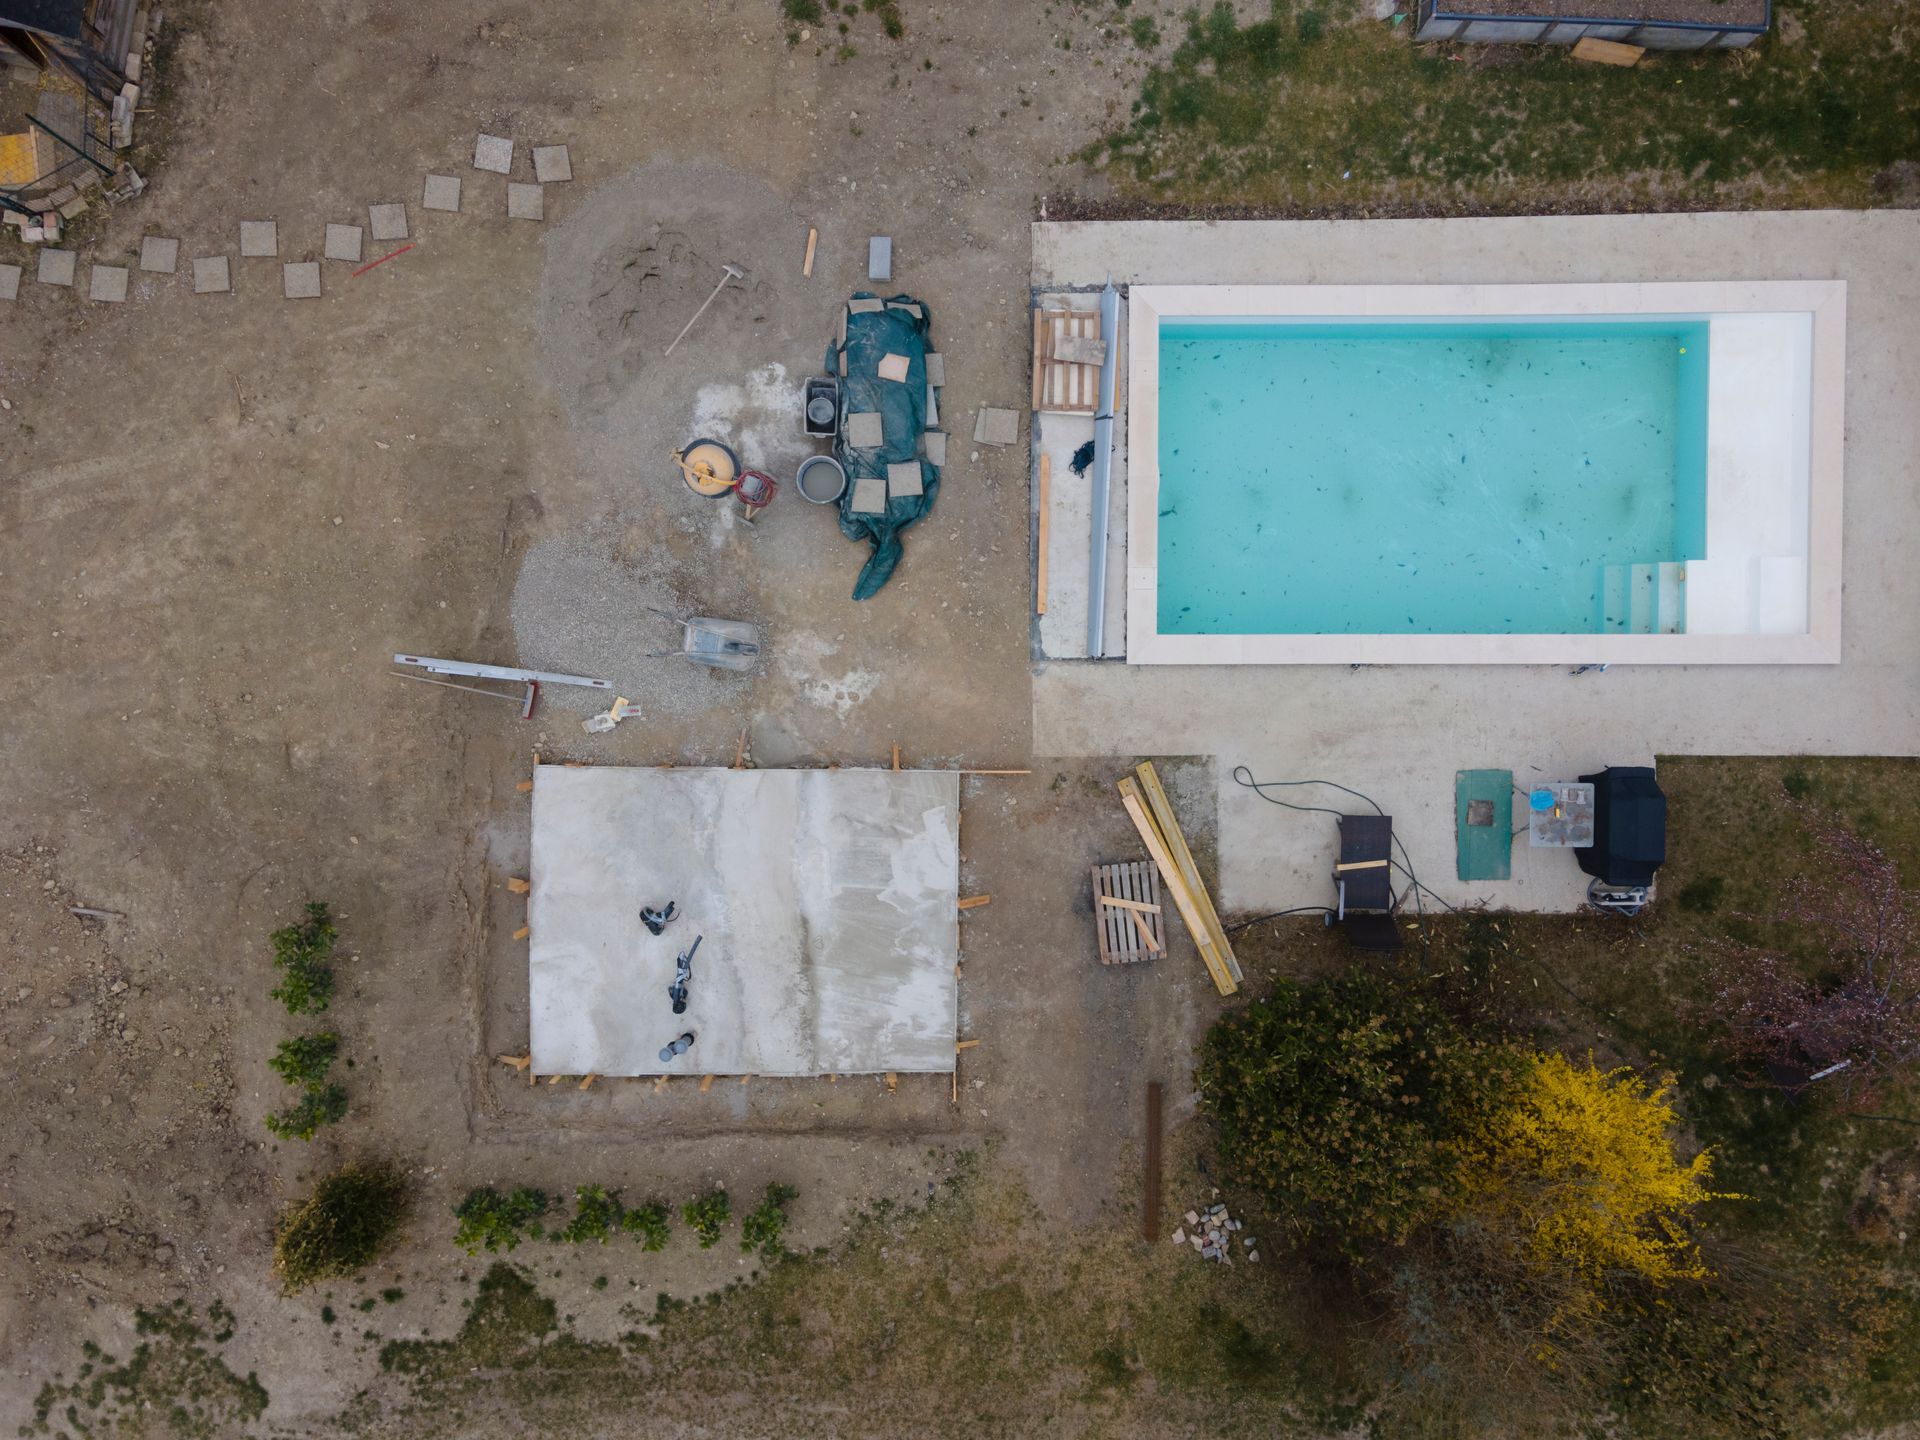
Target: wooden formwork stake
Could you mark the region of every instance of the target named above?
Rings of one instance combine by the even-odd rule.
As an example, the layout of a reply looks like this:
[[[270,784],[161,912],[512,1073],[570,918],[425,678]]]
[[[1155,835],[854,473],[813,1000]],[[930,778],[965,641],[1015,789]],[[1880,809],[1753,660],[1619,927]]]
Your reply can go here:
[[[530,1054],[516,1056],[503,1054],[496,1057],[499,1062],[509,1066],[519,1072],[525,1073],[529,1068],[531,1058]]]
[[[951,1073],[950,1103],[957,1106],[959,1091],[959,1064],[958,1057]]]
[[[599,1076],[595,1073],[589,1073],[583,1078],[578,1087],[579,1090],[583,1092],[591,1088],[594,1082]]]
[[[743,726],[738,743],[733,768],[737,770],[745,768],[745,760],[749,728]]]
[[[716,1077],[712,1074],[708,1074],[702,1077],[699,1087],[699,1093],[705,1094],[710,1090]]]
[[[885,1072],[884,1079],[884,1083],[887,1090],[891,1093],[897,1091],[898,1081],[898,1077],[897,1072]]]
[[[958,909],[963,911],[981,907],[991,903],[993,897],[989,894],[962,898],[958,902]]]
[[[509,877],[505,883],[510,893],[523,895],[530,892],[530,884],[528,880],[518,877]]]
[[[658,1094],[663,1092],[666,1087],[670,1077],[666,1075],[661,1075],[655,1078],[653,1088],[653,1093]]]
[[[562,1080],[568,1077],[558,1074],[547,1077],[547,1085],[552,1086],[558,1084]]]
[[[517,783],[516,790],[520,793],[530,793],[534,787],[534,783],[531,779]]]
[[[901,753],[899,744],[897,742],[892,745],[892,762],[891,767],[894,772],[899,772],[901,769]]]
[[[744,1074],[739,1077],[739,1084],[744,1087],[753,1077],[751,1074]]]
[[[974,1038],[956,1041],[956,1053],[964,1052],[966,1050],[977,1047],[980,1043],[979,1039]]]
[[[530,927],[526,926],[522,926],[513,933],[512,938],[517,941],[528,938],[530,934]]]
[[[818,236],[818,229],[810,226],[809,230],[803,264],[803,277],[810,278],[813,272]]]

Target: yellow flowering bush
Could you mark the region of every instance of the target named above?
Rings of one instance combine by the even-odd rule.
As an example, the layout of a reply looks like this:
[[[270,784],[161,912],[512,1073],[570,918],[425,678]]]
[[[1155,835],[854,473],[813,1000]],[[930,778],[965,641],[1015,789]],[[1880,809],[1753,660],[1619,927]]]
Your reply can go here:
[[[1693,1209],[1709,1198],[1737,1198],[1709,1190],[1710,1151],[1681,1162],[1670,1137],[1676,1122],[1667,1085],[1652,1087],[1628,1069],[1601,1071],[1590,1062],[1577,1066],[1558,1053],[1533,1055],[1504,1104],[1490,1110],[1478,1132],[1465,1142],[1462,1167],[1471,1209],[1495,1227],[1509,1230],[1534,1268],[1568,1274],[1591,1284],[1624,1272],[1656,1283],[1706,1274],[1687,1226]]]

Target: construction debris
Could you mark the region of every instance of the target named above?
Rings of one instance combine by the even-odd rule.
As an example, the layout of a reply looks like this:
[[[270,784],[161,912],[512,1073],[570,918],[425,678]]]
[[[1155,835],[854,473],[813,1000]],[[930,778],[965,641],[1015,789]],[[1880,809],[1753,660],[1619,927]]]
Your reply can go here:
[[[1184,1216],[1185,1226],[1174,1231],[1171,1236],[1172,1244],[1188,1244],[1205,1259],[1231,1267],[1233,1240],[1239,1239],[1243,1258],[1250,1263],[1259,1263],[1256,1237],[1240,1235],[1244,1223],[1231,1217],[1224,1203],[1214,1202],[1201,1211],[1188,1210]]]

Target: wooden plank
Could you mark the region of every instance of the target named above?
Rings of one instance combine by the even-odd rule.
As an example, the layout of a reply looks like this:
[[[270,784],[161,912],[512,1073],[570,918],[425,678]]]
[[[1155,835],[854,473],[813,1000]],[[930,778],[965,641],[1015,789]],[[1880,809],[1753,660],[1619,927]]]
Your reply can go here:
[[[703,1076],[698,1088],[700,1093],[704,1094],[710,1090],[715,1079],[714,1074],[708,1074]]]
[[[1102,965],[1111,965],[1114,961],[1112,938],[1112,914],[1096,904],[1094,913],[1098,959]],[[1091,870],[1093,889],[1096,899],[1105,892],[1105,868],[1095,865]]]
[[[1161,906],[1138,900],[1109,895],[1104,895],[1100,897],[1101,904],[1127,910],[1155,914],[1160,912]]]
[[[527,939],[530,934],[530,927],[522,926],[513,933],[512,939],[517,940]]]
[[[1128,777],[1120,780],[1118,785],[1123,805],[1159,870],[1161,878],[1189,929],[1203,962],[1221,995],[1231,995],[1239,989],[1236,978],[1223,962],[1196,899],[1188,889],[1166,843],[1148,812],[1134,780]]]
[[[958,909],[963,911],[980,907],[989,904],[992,898],[990,894],[963,898],[958,901]]]
[[[1151,954],[1155,948],[1154,935],[1145,916],[1134,909],[1126,912],[1144,942],[1145,949],[1141,959]]]
[[[1049,569],[1050,495],[1050,455],[1043,451],[1039,459],[1038,498],[1036,613],[1043,615],[1047,614]]]
[[[1386,868],[1391,862],[1386,859],[1377,859],[1372,860],[1336,863],[1334,867],[1335,873],[1382,868]]]
[[[1644,47],[1605,40],[1593,37],[1583,37],[1572,46],[1572,57],[1578,60],[1624,67],[1634,67],[1645,54]]]
[[[1044,350],[1044,341],[1048,313],[1036,306],[1033,318],[1032,386],[1031,407],[1035,412],[1041,409],[1046,372]]]
[[[1155,822],[1159,827],[1184,881],[1197,902],[1218,955],[1237,986],[1243,977],[1222,924],[1180,828],[1169,799],[1150,760],[1136,766],[1136,773]]]
[[[510,893],[523,895],[529,893],[530,887],[529,882],[525,879],[517,877],[509,877],[505,884]]]
[[[813,272],[818,235],[817,228],[810,227],[809,229],[803,265],[803,277],[810,278]]]
[[[1145,1184],[1143,1211],[1143,1239],[1153,1243],[1159,1238],[1161,1225],[1162,1117],[1163,1104],[1162,1087],[1160,1081],[1149,1081],[1146,1089]]]

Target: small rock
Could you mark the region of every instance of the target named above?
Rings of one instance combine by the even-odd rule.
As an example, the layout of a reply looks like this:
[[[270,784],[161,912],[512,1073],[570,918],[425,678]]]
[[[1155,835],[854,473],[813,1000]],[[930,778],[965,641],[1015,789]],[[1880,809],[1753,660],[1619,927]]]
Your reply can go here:
[[[16,991],[16,1001],[23,1002],[31,998],[34,992],[33,987],[29,985],[23,985]]]
[[[1248,1263],[1258,1263],[1260,1258],[1258,1250],[1250,1251],[1247,1256]]]
[[[1186,1240],[1186,1235],[1183,1229],[1177,1229],[1171,1236],[1172,1243],[1176,1245],[1184,1244]]]
[[[1198,1225],[1199,1221],[1199,1216],[1195,1211],[1189,1210],[1184,1215],[1186,1223],[1190,1226]]]
[[[109,993],[115,995],[121,994],[129,989],[129,983],[123,980],[117,980],[109,986]]]

